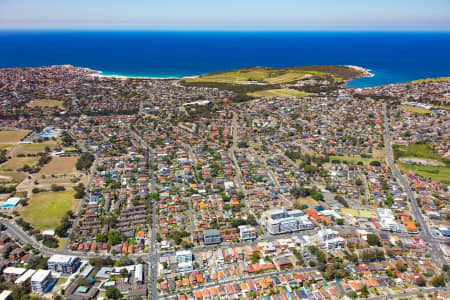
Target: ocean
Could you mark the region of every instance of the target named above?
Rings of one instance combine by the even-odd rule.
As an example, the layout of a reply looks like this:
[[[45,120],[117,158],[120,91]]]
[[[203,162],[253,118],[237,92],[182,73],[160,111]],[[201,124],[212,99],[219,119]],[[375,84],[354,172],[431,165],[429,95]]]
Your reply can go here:
[[[188,76],[252,66],[286,67],[321,64],[332,64],[355,65],[368,69],[376,76],[350,81],[349,87],[363,87],[410,81],[416,79],[443,76],[450,76],[450,32],[213,32],[161,31],[0,31],[0,67],[31,67],[61,64],[66,64],[98,70],[107,75],[160,77],[158,78]]]

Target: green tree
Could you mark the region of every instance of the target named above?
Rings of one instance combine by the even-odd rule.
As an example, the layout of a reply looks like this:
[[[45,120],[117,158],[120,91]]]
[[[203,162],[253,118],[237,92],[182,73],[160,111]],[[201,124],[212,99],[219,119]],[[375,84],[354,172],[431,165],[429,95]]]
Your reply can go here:
[[[118,232],[111,231],[110,233],[109,231],[108,238],[108,243],[111,245],[115,245],[119,243],[120,243],[121,239],[120,240],[120,236]]]
[[[381,246],[381,242],[379,238],[376,234],[368,234],[367,237],[367,241],[369,245],[374,246]]]
[[[445,277],[441,274],[442,275],[436,276],[432,279],[432,282],[431,282],[434,287],[444,287],[446,285],[446,281]]]
[[[106,295],[108,298],[109,299],[120,299],[122,296],[120,292],[117,288],[113,287],[108,287],[106,290]]]
[[[360,293],[360,297],[363,298],[367,298],[369,294],[369,293],[367,285],[364,285],[361,289]]]
[[[128,272],[126,268],[124,268],[120,270],[120,274],[122,278],[128,278]]]

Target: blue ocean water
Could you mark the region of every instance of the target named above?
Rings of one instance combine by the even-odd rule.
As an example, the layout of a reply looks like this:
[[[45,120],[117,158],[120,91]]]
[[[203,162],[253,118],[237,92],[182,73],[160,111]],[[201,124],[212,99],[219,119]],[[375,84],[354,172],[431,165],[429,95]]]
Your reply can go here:
[[[66,64],[94,69],[110,75],[165,77],[179,77],[253,66],[286,67],[317,64],[342,64],[357,65],[371,70],[375,77],[353,80],[349,85],[353,87],[361,87],[409,81],[415,79],[450,75],[450,32],[273,32],[206,32],[130,31],[0,31],[0,67],[21,67]]]

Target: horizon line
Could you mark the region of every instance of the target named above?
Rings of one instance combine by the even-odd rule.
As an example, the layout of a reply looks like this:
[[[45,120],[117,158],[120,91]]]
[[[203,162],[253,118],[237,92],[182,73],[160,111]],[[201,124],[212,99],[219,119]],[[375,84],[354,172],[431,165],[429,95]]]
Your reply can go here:
[[[413,32],[446,33],[450,32],[450,26],[445,28],[398,28],[400,27],[392,28],[356,28],[346,27],[338,28],[334,27],[314,28],[213,28],[209,29],[191,28],[18,28],[0,27],[0,31],[7,32],[61,32],[66,31],[89,32],[101,31],[110,32],[394,32],[408,32],[415,33]]]

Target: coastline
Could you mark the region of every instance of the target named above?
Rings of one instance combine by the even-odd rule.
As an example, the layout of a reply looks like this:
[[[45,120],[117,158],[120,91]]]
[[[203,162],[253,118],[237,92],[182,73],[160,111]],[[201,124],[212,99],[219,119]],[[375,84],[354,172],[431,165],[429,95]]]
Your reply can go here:
[[[165,77],[151,76],[124,75],[118,74],[103,74],[103,71],[95,70],[88,68],[84,68],[92,72],[89,76],[101,78],[111,78],[124,80],[129,79],[140,79],[163,80],[178,80],[190,78],[196,78],[204,74],[193,75],[181,76],[169,76]],[[347,83],[355,79],[373,77],[376,75],[372,73],[371,74],[371,70],[360,66],[352,65],[344,65],[354,69],[360,72],[361,75],[352,79],[347,81]],[[212,72],[217,72],[216,70]]]
[[[180,77],[170,76],[166,77],[148,76],[127,75],[115,74],[104,74],[103,71],[95,70],[90,68],[84,67],[84,69],[88,70],[91,72],[89,76],[101,78],[109,78],[125,80],[128,79],[138,79],[167,80],[172,80],[184,78],[185,77]]]
[[[346,65],[346,66],[354,69],[357,70],[363,74],[362,76],[354,78],[355,79],[359,78],[374,77],[375,75],[375,74],[370,72],[371,70],[360,66],[350,65]]]

